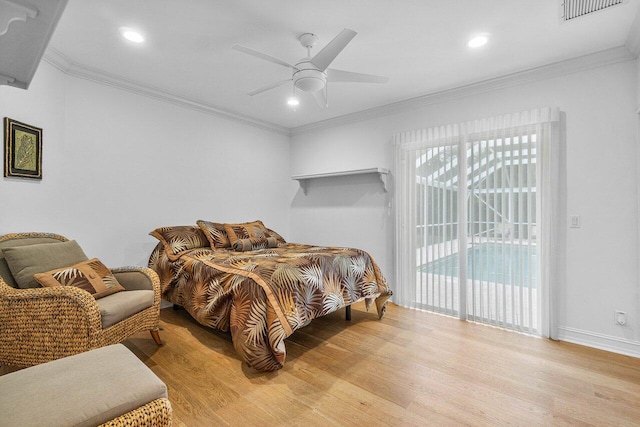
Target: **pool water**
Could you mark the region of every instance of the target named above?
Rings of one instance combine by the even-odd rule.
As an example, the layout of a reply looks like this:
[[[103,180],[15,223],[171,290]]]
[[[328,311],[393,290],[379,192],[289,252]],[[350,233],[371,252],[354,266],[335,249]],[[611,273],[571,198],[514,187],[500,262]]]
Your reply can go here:
[[[534,288],[536,283],[537,255],[536,246],[512,244],[482,243],[467,249],[467,279],[529,287],[530,282]],[[458,277],[459,273],[459,254],[456,253],[430,263],[424,264],[418,267],[418,271],[433,274]]]

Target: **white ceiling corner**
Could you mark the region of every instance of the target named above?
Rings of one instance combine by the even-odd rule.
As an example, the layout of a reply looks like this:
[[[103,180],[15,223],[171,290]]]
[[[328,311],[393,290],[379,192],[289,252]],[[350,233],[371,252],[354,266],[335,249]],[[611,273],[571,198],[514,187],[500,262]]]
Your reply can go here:
[[[626,46],[630,52],[634,54],[635,58],[640,56],[640,7],[636,13],[635,18],[631,26],[626,42]]]

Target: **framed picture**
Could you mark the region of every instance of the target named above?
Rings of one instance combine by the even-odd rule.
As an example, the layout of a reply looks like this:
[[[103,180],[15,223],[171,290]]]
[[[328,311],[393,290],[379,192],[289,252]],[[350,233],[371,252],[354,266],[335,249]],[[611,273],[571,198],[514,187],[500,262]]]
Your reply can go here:
[[[19,177],[37,179],[42,179],[42,129],[4,117],[5,139],[5,158],[4,177]]]

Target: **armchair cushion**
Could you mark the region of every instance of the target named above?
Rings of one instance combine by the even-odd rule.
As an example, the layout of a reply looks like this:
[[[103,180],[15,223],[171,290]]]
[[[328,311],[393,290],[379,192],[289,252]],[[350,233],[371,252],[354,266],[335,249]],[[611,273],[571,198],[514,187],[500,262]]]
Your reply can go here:
[[[153,283],[148,274],[148,269],[137,267],[120,267],[118,268],[112,268],[111,270],[114,276],[127,291],[136,290],[153,290]]]
[[[44,273],[35,274],[34,277],[41,285],[49,287],[54,286],[74,286],[84,290],[90,293],[97,299],[125,290],[114,276],[110,270],[96,258],[79,263],[69,267],[65,267],[57,269]]]
[[[13,277],[6,261],[6,260],[2,254],[2,250],[0,248],[0,277],[10,286],[14,288],[19,288]]]
[[[15,281],[3,254],[3,249],[10,247],[15,247],[45,243],[57,243],[67,241],[66,237],[55,234],[47,233],[25,233],[21,234],[15,234],[2,236],[0,239],[0,275],[5,282],[13,288],[18,288],[18,285]]]
[[[116,293],[97,300],[101,316],[102,328],[105,329],[132,315],[152,306],[154,302],[154,290],[135,290]]]
[[[34,279],[34,274],[46,272],[50,270],[75,264],[88,259],[76,241],[71,241],[56,243],[46,243],[15,247],[7,247],[2,249],[2,251],[10,270],[19,288],[35,288],[40,287],[39,283]]]

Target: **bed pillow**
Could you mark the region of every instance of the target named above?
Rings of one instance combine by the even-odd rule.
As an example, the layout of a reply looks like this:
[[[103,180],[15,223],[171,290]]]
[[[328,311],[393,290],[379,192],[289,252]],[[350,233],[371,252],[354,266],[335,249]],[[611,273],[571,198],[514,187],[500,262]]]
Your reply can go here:
[[[208,240],[210,244],[211,249],[216,249],[229,248],[231,245],[227,236],[224,226],[224,224],[211,222],[202,220],[198,220],[197,223],[198,227],[202,230]]]
[[[286,243],[285,239],[280,235],[276,232],[271,229],[267,228],[267,230],[270,235],[270,237],[274,237],[277,241],[279,243]]]
[[[239,239],[235,241],[232,247],[234,251],[238,251],[242,252],[276,247],[278,246],[278,240],[274,237],[257,237],[253,238]]]
[[[85,290],[91,294],[97,299],[125,290],[109,269],[96,258],[89,260],[67,267],[60,268],[44,273],[35,274],[34,277],[39,283],[47,287],[62,286],[73,286]]]
[[[177,260],[180,256],[189,250],[199,248],[209,247],[210,245],[205,235],[199,227],[191,226],[171,226],[167,227],[159,227],[148,234],[158,239],[163,245],[169,259],[173,261]]]
[[[57,243],[45,243],[15,247],[8,247],[3,249],[3,254],[11,272],[19,288],[36,288],[40,287],[39,283],[33,278],[34,274],[45,272],[53,269],[71,265],[87,260],[87,257],[75,240]]]
[[[232,246],[237,240],[253,238],[263,238],[270,237],[268,231],[260,219],[252,222],[232,224],[234,223],[225,223],[224,226],[229,241]]]

